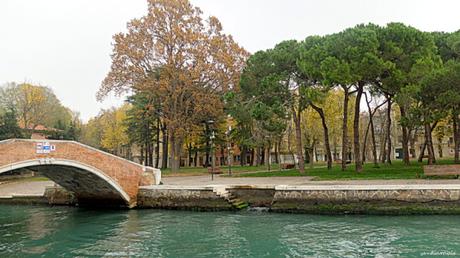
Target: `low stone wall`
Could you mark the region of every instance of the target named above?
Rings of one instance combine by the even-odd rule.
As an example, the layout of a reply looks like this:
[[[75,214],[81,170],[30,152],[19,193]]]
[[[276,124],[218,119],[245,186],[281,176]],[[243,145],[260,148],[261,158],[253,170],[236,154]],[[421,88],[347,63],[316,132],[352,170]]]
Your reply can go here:
[[[9,196],[0,196],[0,204],[6,204],[39,205],[61,205],[72,206],[77,204],[76,199],[74,195],[61,187],[46,187],[44,195],[38,194],[28,194],[26,195],[16,194]]]
[[[48,204],[53,205],[64,205],[68,206],[72,205],[76,205],[77,201],[75,194],[72,193],[68,191],[61,187],[56,186],[54,187],[46,187],[44,195],[48,201]]]
[[[277,187],[272,206],[270,211],[281,212],[310,213],[321,214],[391,214],[395,215],[402,214],[460,214],[460,189],[456,186],[400,186],[358,187],[346,187],[334,189],[330,187],[325,187],[316,189],[309,187]]]
[[[45,205],[49,204],[48,200],[45,196],[41,195],[14,195],[10,196],[0,196],[0,204],[4,204],[23,205]]]
[[[231,210],[232,206],[223,198],[219,196],[214,192],[212,187],[187,187],[165,186],[157,186],[153,187],[140,187],[138,195],[137,208],[150,208],[173,209],[198,210],[216,211],[219,210]]]
[[[284,212],[322,214],[390,214],[394,215],[403,214],[460,214],[460,186],[417,185],[399,186],[384,185],[380,186],[288,186],[228,186],[227,190],[234,196],[248,203],[252,207],[266,207],[273,212]],[[228,210],[232,208],[223,198],[218,196],[212,191],[212,187],[198,187],[157,186],[148,188],[141,188],[138,201],[138,208],[186,209],[191,210]]]

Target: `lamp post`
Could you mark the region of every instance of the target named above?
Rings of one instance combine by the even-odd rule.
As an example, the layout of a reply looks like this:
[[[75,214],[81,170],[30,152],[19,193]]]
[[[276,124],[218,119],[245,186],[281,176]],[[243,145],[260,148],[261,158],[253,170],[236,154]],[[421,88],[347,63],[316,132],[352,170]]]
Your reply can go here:
[[[232,155],[232,151],[230,139],[230,134],[232,129],[230,125],[226,133],[227,141],[227,154],[228,172],[230,177],[232,174],[232,158],[234,158],[230,155]]]
[[[215,150],[213,142],[214,137],[215,139],[215,134],[213,130],[212,131],[212,132],[210,136],[211,144],[211,149],[212,161],[211,165],[212,163],[211,178],[213,182],[214,177],[215,161]]]
[[[210,143],[211,151],[210,149],[211,153],[212,164],[211,171],[211,179],[213,182],[214,176],[215,162],[215,158],[214,147],[213,140],[215,137],[215,133],[213,127],[211,130],[211,133],[209,137],[211,144]],[[214,122],[213,120],[210,120],[206,121],[206,123],[208,125],[208,129],[210,124],[211,126]]]
[[[268,145],[267,149],[269,150],[265,152],[267,153],[265,154],[267,154],[265,158],[267,163],[269,173],[271,170],[271,149],[270,136],[266,135],[265,136],[265,137],[267,141]]]

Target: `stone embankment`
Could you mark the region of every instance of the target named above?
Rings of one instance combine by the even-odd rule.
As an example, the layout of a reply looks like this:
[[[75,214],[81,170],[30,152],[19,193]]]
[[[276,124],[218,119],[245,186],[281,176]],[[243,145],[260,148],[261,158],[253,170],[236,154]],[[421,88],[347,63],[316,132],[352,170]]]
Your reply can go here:
[[[270,185],[232,185],[187,186],[167,185],[140,187],[137,202],[137,208],[173,209],[214,211],[223,210],[239,210],[248,207],[265,207],[268,211],[281,212],[325,214],[460,214],[460,185],[456,184],[445,185],[429,184],[422,185],[319,185],[297,186],[280,185],[276,186]],[[33,203],[59,205],[75,205],[75,199],[73,195],[66,192],[59,188],[52,187],[47,189],[44,196],[23,196],[19,195],[6,197],[0,197],[0,203],[22,203],[29,204]]]
[[[252,207],[265,207],[274,212],[312,213],[319,214],[460,214],[460,185],[431,185],[331,185],[287,186],[283,185],[277,186],[218,186],[196,187],[163,186],[141,187],[138,202],[138,207],[145,208],[153,208],[207,210],[226,210],[236,208],[212,191],[217,187],[224,188],[235,198]]]

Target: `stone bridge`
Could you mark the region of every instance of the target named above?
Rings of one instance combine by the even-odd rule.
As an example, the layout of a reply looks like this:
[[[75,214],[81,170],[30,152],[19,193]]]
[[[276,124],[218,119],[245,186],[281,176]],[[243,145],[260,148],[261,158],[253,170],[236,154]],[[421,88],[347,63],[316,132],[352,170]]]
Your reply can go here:
[[[125,206],[132,207],[136,205],[139,186],[143,186],[159,184],[161,179],[161,171],[151,167],[146,167],[74,141],[13,139],[0,141],[0,173],[22,169],[27,169],[39,172],[75,195],[80,204],[98,204],[114,206]]]

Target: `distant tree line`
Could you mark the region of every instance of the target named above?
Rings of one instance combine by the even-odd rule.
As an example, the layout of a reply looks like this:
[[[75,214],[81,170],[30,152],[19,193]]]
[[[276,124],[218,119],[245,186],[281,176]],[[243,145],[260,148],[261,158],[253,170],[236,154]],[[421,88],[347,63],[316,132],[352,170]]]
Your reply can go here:
[[[81,124],[78,114],[63,106],[51,89],[47,87],[34,85],[27,83],[8,83],[0,87],[0,139],[19,138],[29,138],[34,131],[40,131],[51,139],[78,140],[78,136]]]

